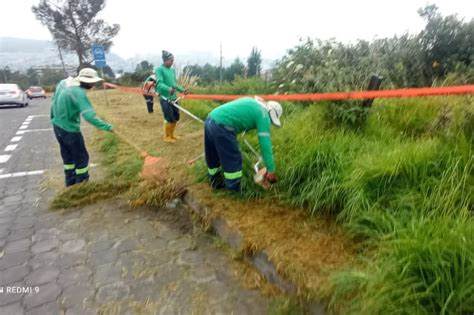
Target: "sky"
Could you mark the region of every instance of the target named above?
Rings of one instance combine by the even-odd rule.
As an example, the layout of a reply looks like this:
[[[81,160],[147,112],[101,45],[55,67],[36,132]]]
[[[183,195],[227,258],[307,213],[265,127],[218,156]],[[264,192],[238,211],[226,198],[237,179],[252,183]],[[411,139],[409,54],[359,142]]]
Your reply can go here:
[[[423,7],[427,4],[436,4],[443,15],[456,14],[465,19],[472,19],[474,15],[474,0],[400,0],[396,1],[372,0],[312,0],[238,0],[199,0],[174,0],[170,1],[144,0],[125,1],[121,0],[107,0],[105,10],[99,15],[107,22],[121,24],[120,34],[115,37],[111,51],[125,58],[149,54],[160,54],[163,49],[179,54],[189,54],[195,52],[210,52],[218,57],[221,43],[224,58],[230,60],[236,57],[246,59],[254,45],[259,48],[263,58],[274,59],[281,57],[288,49],[294,47],[302,37],[334,39],[345,42],[361,39],[369,40],[408,33],[416,33],[424,27],[424,23],[417,13],[418,8]],[[0,15],[0,37],[14,37],[36,39],[52,39],[48,30],[37,21],[31,11],[31,6],[38,4],[40,0],[2,0],[2,8]],[[8,10],[4,5],[8,1]]]

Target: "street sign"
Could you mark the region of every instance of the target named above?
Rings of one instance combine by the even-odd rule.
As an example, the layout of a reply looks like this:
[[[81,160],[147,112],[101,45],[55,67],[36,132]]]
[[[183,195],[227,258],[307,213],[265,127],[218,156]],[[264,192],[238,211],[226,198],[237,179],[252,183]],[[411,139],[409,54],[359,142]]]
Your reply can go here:
[[[96,67],[101,68],[105,67],[106,65],[105,53],[103,45],[99,44],[93,44],[92,47],[92,53],[94,58],[95,64]]]

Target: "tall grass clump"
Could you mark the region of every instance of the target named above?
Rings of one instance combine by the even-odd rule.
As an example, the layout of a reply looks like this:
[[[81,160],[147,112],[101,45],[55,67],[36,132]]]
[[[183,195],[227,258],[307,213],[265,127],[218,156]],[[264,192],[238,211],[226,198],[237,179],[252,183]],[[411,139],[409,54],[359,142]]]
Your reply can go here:
[[[272,141],[279,182],[266,192],[252,183],[252,164],[255,160],[241,142],[241,147],[244,154],[244,179],[242,184],[243,198],[276,198],[306,211],[311,215],[334,214],[360,245],[361,269],[334,274],[332,305],[334,312],[360,314],[444,314],[463,314],[473,310],[473,266],[474,258],[472,212],[474,205],[474,157],[472,147],[472,99],[468,97],[421,98],[418,103],[412,100],[376,101],[363,128],[355,130],[344,124],[327,123],[326,109],[322,106],[303,107],[283,117],[283,129],[272,129]],[[257,136],[251,133],[247,139],[258,148]]]
[[[341,301],[350,300],[344,308],[344,314],[471,314],[474,308],[474,222],[466,217],[455,219],[446,217],[434,221],[430,218],[417,218],[411,219],[409,223],[397,230],[389,237],[381,242],[377,253],[368,261],[364,270],[353,270],[339,273],[332,278],[336,286],[331,303],[333,310],[341,307]]]

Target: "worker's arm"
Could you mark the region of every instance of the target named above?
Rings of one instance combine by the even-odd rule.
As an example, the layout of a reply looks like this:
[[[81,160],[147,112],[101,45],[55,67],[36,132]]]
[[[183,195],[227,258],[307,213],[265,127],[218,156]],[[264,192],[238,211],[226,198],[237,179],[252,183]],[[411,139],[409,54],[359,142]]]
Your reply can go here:
[[[92,105],[84,92],[80,93],[75,93],[74,97],[75,101],[79,108],[82,117],[88,122],[93,125],[97,128],[101,130],[110,131],[112,130],[112,125],[104,121],[97,116],[94,109],[93,109]]]
[[[272,146],[270,134],[270,119],[267,117],[259,117],[257,123],[257,127],[258,137],[260,148],[266,168],[267,168],[267,172],[271,173],[275,172],[275,168],[273,159]]]
[[[171,90],[171,87],[165,84],[164,81],[164,76],[161,70],[161,68],[157,68],[156,72],[155,73],[157,82],[156,80],[156,83],[157,87],[161,90]]]

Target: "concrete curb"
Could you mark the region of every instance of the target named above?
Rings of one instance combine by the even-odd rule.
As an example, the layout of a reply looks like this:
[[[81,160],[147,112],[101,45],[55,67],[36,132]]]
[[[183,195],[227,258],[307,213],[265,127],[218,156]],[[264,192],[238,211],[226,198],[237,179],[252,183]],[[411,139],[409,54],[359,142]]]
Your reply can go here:
[[[245,254],[245,259],[252,265],[272,284],[279,288],[284,293],[288,295],[295,295],[297,290],[294,284],[280,276],[274,264],[270,260],[264,251],[258,251],[250,255]],[[220,217],[215,217],[209,223],[214,233],[218,236],[232,248],[235,249],[240,249],[242,242],[242,237],[239,232],[232,230],[227,224],[224,218]],[[190,191],[186,191],[182,197],[183,202],[193,211],[202,218],[206,218],[209,210],[197,202]],[[311,314],[318,315],[324,315],[326,314],[324,306],[315,302],[311,302],[307,304]]]

